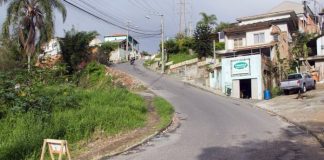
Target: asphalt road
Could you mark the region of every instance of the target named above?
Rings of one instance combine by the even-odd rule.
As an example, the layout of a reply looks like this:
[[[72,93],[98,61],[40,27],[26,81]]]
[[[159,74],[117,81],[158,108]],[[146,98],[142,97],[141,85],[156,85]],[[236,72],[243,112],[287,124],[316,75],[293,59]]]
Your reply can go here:
[[[319,148],[319,144],[311,137],[298,128],[283,121],[277,117],[269,114],[262,110],[252,107],[247,104],[238,101],[215,95],[187,85],[180,81],[145,69],[138,61],[133,67],[129,63],[117,65],[115,67],[132,75],[141,80],[152,90],[158,95],[166,99],[174,105],[177,115],[181,120],[181,125],[175,132],[164,134],[155,138],[151,141],[133,150],[109,159],[116,160],[302,160],[307,159],[311,160],[324,159],[323,154]]]

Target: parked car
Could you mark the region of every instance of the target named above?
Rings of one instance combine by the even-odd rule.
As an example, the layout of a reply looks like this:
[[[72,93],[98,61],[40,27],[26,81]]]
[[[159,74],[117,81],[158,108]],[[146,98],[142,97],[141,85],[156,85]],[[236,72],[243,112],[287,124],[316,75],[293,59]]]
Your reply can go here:
[[[312,78],[310,74],[306,73],[295,73],[297,74],[292,74],[288,75],[288,79],[281,82],[280,83],[280,87],[284,92],[285,94],[289,94],[289,92],[293,90],[298,91],[300,91],[304,93],[308,90],[311,89],[315,89],[316,87],[316,81]]]

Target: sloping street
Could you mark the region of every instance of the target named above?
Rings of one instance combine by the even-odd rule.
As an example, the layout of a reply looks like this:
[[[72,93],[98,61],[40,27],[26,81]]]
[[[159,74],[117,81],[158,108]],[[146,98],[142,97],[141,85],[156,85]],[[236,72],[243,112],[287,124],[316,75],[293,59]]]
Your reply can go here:
[[[284,160],[323,159],[319,144],[311,137],[298,128],[283,121],[277,117],[269,114],[262,110],[252,107],[247,104],[238,101],[217,96],[192,87],[172,78],[163,76],[148,70],[144,68],[140,62],[134,62],[138,64],[132,66],[127,63],[115,66],[117,68],[128,73],[141,80],[158,95],[166,99],[174,105],[177,115],[181,121],[181,125],[175,132],[163,134],[155,138],[151,141],[126,153],[107,159],[120,160],[212,160],[278,160]]]

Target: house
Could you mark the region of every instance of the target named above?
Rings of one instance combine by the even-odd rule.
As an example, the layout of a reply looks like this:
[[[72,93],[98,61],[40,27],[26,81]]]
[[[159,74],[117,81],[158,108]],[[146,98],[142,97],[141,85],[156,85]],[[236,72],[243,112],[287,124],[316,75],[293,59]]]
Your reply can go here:
[[[290,10],[295,12],[298,18],[298,26],[299,32],[314,33],[318,33],[320,32],[320,28],[318,24],[318,19],[319,21],[318,15],[315,15],[313,11],[308,6],[306,1],[303,1],[303,4],[290,1],[285,1],[280,4],[276,6],[269,11],[269,13],[279,12],[286,11]]]
[[[298,32],[316,33],[320,31],[315,23],[315,19],[311,11],[307,5],[300,4],[292,2],[284,2],[267,12],[262,14],[239,18],[234,26],[224,29],[225,41],[225,50],[216,52],[221,60],[217,61],[214,72],[212,74],[213,81],[210,83],[217,83],[212,86],[220,86],[223,93],[236,98],[263,99],[263,94],[264,90],[276,85],[279,81],[272,78],[270,73],[271,73],[273,65],[280,59],[288,59],[292,57],[289,50],[293,35]],[[287,63],[281,65],[278,67],[289,67]]]
[[[54,38],[52,39],[47,43],[42,46],[43,54],[46,56],[55,56],[61,54],[61,49],[59,41],[59,38]]]
[[[38,57],[37,61],[35,65],[35,66],[45,68],[50,68],[52,67],[58,62],[62,59],[62,52],[61,47],[59,41],[59,37],[58,39],[57,37],[52,39],[47,43],[46,43],[41,46],[42,52]]]
[[[116,34],[109,36],[105,36],[104,39],[105,42],[111,42],[118,43],[119,45],[119,47],[114,51],[111,54],[110,60],[116,63],[127,61],[132,57],[134,57],[137,59],[141,58],[140,57],[139,49],[139,45],[138,41],[133,38],[132,36],[128,36],[124,34]],[[127,42],[127,37],[128,39],[128,45]],[[127,49],[128,47],[128,51]]]
[[[324,82],[324,35],[319,35],[321,36],[316,37],[309,42],[308,42],[307,46],[312,49],[307,58],[302,58],[299,60],[303,61],[307,60],[307,64],[309,64],[310,69],[307,70],[313,70],[317,72],[318,77],[316,77],[316,80],[323,82]]]
[[[92,57],[90,58],[94,59],[96,55],[99,51],[99,47],[101,46],[102,42],[97,36],[96,38],[95,38],[91,41],[90,41],[89,45],[92,55]]]

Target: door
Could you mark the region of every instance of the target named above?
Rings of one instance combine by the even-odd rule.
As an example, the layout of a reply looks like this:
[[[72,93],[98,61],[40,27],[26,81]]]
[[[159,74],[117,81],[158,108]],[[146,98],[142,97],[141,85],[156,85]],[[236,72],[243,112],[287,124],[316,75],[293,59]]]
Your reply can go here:
[[[233,80],[232,95],[232,97],[236,98],[240,98],[240,80]]]
[[[251,88],[252,92],[252,99],[259,99],[258,92],[258,83],[257,79],[252,79],[252,80],[251,84],[252,83],[251,87],[252,89]]]

